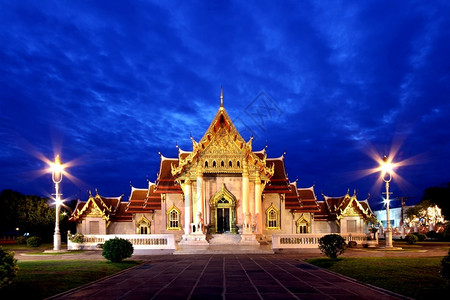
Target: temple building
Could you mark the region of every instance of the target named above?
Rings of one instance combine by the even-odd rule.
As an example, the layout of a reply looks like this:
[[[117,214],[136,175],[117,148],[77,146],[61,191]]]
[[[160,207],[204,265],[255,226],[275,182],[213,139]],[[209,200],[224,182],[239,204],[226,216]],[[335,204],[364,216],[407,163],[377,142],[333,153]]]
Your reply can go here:
[[[235,127],[223,105],[223,95],[221,91],[220,106],[207,131],[199,141],[192,140],[192,151],[185,151],[178,148],[178,158],[168,158],[160,154],[160,165],[158,174],[155,182],[148,182],[148,186],[144,188],[131,187],[131,193],[127,202],[122,197],[106,197],[90,194],[87,201],[80,201],[70,219],[77,222],[77,231],[86,234],[173,234],[179,244],[206,245],[220,239],[220,235],[226,234],[229,238],[230,243],[238,243],[246,245],[256,245],[263,240],[270,241],[273,234],[353,233],[364,233],[367,229],[364,221],[373,214],[367,200],[358,201],[355,194],[336,198],[324,196],[324,201],[318,201],[313,187],[302,188],[297,186],[297,182],[291,182],[286,174],[284,154],[279,157],[271,158],[267,157],[266,148],[256,151],[252,150],[252,137],[246,142]]]

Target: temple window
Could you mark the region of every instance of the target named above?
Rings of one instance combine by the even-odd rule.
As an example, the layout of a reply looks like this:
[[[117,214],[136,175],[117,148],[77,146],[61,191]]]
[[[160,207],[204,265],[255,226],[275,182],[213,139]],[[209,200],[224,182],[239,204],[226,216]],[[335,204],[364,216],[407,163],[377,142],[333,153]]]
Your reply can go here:
[[[232,161],[229,161],[229,167],[232,167],[233,163],[232,165]]]
[[[221,161],[221,167],[224,167],[224,161]]]
[[[180,222],[180,210],[174,205],[168,210],[167,215],[167,230],[177,230],[181,229]]]
[[[237,161],[237,167],[240,168],[240,161]]]
[[[141,225],[139,228],[139,234],[149,234],[149,230],[148,226],[144,225]]]
[[[213,161],[213,167],[216,168],[216,161]]]
[[[267,224],[266,222],[267,229],[279,229],[279,212],[273,204],[271,204],[271,206],[266,210],[266,214]]]
[[[208,168],[208,161],[205,161],[205,168]]]
[[[296,223],[296,233],[299,234],[305,234],[309,233],[309,224],[307,220],[303,217],[301,217]]]
[[[150,231],[151,222],[144,216],[142,216],[136,223],[137,230],[137,234],[148,234],[152,233]]]

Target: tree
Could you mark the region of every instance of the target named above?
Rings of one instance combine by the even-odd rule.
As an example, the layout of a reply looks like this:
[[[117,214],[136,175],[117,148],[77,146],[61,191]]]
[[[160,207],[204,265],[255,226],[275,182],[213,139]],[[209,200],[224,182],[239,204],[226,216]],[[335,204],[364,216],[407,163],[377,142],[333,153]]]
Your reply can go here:
[[[405,221],[409,226],[414,225],[425,225],[436,224],[440,223],[444,221],[441,211],[440,207],[436,204],[429,200],[422,200],[421,202],[414,206],[408,208],[405,213],[406,218]]]
[[[435,186],[436,187],[431,187],[426,189],[422,198],[422,201],[429,200],[430,203],[438,205],[438,207],[442,209],[442,214],[448,219],[450,219],[450,182],[444,184],[439,187]]]
[[[31,235],[39,236],[48,241],[52,239],[55,225],[55,208],[51,206],[51,200],[47,198],[43,198],[35,195],[23,195],[18,192],[10,190],[3,190],[0,194],[0,232],[7,233],[15,232],[21,234],[28,233]],[[65,234],[69,229],[73,230],[74,225],[67,222],[68,216],[61,215],[60,220],[61,235]],[[15,231],[18,227],[19,232]],[[62,240],[66,239],[63,235]]]

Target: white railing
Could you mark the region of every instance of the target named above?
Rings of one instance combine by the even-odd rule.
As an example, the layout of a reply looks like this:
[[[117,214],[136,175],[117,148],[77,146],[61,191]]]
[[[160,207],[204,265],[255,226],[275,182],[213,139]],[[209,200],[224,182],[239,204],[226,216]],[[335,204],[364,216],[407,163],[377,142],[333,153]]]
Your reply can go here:
[[[327,234],[273,234],[272,237],[272,249],[290,249],[313,248],[318,248],[319,240],[321,238]],[[339,234],[347,241],[355,241],[359,244],[361,244],[367,240],[367,235],[363,233],[347,233],[345,234]]]
[[[175,238],[173,234],[154,234],[148,235],[128,234],[112,234],[108,235],[84,235],[84,242],[80,244],[78,243],[74,243],[69,240],[67,242],[68,250],[76,250],[80,249],[85,250],[99,250],[105,241],[115,238],[122,238],[132,242],[134,250],[175,250]]]

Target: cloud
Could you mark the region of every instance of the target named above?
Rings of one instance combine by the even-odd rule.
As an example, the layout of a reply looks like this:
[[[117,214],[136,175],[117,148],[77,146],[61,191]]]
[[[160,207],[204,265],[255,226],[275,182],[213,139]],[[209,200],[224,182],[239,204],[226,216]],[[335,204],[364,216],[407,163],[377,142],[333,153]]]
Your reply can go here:
[[[57,140],[66,160],[82,156],[85,163],[72,170],[84,183],[71,194],[98,187],[102,193],[116,195],[128,191],[130,181],[144,187],[146,175],[153,181],[159,165],[158,150],[167,156],[176,156],[175,142],[184,150],[191,150],[190,132],[197,141],[202,137],[219,106],[220,85],[224,87],[225,107],[246,139],[255,134],[254,149],[260,149],[268,143],[270,156],[277,157],[287,150],[287,166],[291,181],[298,176],[302,185],[312,185],[329,195],[343,194],[349,186],[364,193],[371,189],[373,178],[359,180],[341,175],[371,163],[363,153],[370,144],[379,152],[385,151],[396,138],[403,139],[403,153],[413,156],[426,151],[442,163],[430,163],[420,171],[405,171],[405,177],[414,185],[425,188],[437,181],[449,180],[448,175],[435,169],[446,169],[450,137],[446,126],[450,110],[448,99],[450,83],[448,72],[449,35],[448,4],[415,4],[372,1],[361,3],[284,2],[282,6],[264,2],[253,3],[215,2],[181,3],[139,2],[110,2],[6,1],[0,17],[5,26],[0,28],[2,87],[0,91],[0,138],[6,142],[0,148],[0,163],[6,174],[17,174],[38,167],[27,151],[30,145],[47,156],[53,156],[52,140]],[[280,112],[275,117],[265,118],[262,127],[256,116],[245,112],[262,91],[271,98]],[[15,176],[3,180],[3,187],[15,187],[34,192],[37,186],[23,186]],[[36,185],[46,186],[45,181],[37,181]]]

